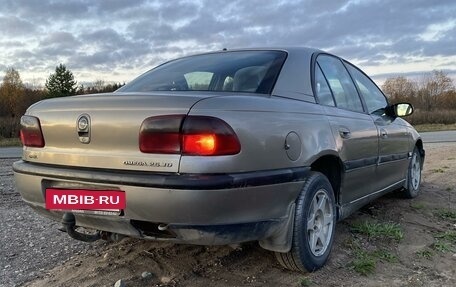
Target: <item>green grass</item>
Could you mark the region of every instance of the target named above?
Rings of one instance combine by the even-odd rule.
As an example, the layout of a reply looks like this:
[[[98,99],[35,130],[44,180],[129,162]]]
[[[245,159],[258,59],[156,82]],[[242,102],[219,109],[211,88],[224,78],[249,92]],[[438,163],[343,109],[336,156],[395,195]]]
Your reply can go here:
[[[433,169],[432,172],[435,173],[445,173],[445,171],[443,169],[439,168],[437,169]]]
[[[448,230],[448,231],[434,235],[435,238],[442,240],[444,240],[453,244],[456,244],[456,231],[452,230]]]
[[[443,209],[438,209],[435,213],[436,215],[442,219],[456,222],[456,210],[454,209],[447,209],[441,208]]]
[[[397,256],[386,250],[382,249],[383,250],[375,250],[371,255],[376,258],[382,261],[385,261],[390,263],[394,263],[398,261],[398,260]]]
[[[436,241],[432,246],[433,249],[439,252],[444,253],[452,251],[452,249],[449,243],[441,241]]]
[[[0,138],[0,147],[7,147],[20,146],[22,145],[20,139],[18,138]]]
[[[419,132],[441,131],[452,130],[456,130],[456,124],[423,124],[419,125],[414,125],[415,129]]]
[[[378,261],[393,263],[398,261],[398,257],[385,249],[376,249],[372,251],[365,251],[361,245],[359,240],[353,239],[347,244],[354,252],[355,257],[350,264],[352,269],[362,275],[366,276],[374,272]],[[403,238],[403,234],[402,230],[398,224],[388,222],[384,223],[364,221],[362,222],[358,222],[351,225],[351,230],[354,232],[365,235],[370,239],[374,238],[383,239],[393,239],[399,241]]]
[[[436,241],[431,245],[431,248],[439,252],[443,253],[452,252],[456,252],[456,231],[454,230],[447,230],[447,231],[434,234],[434,237]]]
[[[367,253],[364,255],[357,255],[357,257],[352,261],[351,265],[354,270],[358,273],[365,276],[374,273],[376,266],[376,261],[375,257],[371,256],[370,257]]]
[[[362,275],[366,276],[370,274],[374,273],[376,267],[377,261],[392,263],[398,262],[398,257],[385,249],[375,249],[372,251],[366,251],[362,245],[359,239],[353,238],[346,242],[346,246],[352,250],[354,258],[349,265],[351,269]]]
[[[428,259],[428,260],[432,258],[433,254],[431,250],[427,249],[424,249],[417,251],[416,254],[418,257]]]
[[[312,285],[313,283],[311,279],[310,281],[310,279],[306,277],[302,277],[300,280],[299,286],[302,287],[308,287]]]
[[[363,222],[354,223],[352,226],[352,231],[366,235],[370,238],[387,238],[394,239],[399,241],[403,238],[403,234],[402,230],[398,224],[394,223],[383,223],[363,221]]]

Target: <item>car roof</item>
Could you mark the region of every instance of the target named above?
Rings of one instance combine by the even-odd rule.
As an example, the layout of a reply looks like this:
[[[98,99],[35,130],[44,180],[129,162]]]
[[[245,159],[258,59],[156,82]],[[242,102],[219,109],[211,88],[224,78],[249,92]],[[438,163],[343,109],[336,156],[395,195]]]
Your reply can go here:
[[[251,51],[284,51],[288,53],[299,54],[304,54],[311,55],[317,52],[318,53],[327,53],[319,49],[308,47],[293,46],[289,46],[287,47],[259,47],[237,48],[232,49],[228,48],[224,48],[221,50],[210,51],[206,52],[193,54],[185,56],[183,57],[189,57],[199,55],[211,54],[218,53],[228,52]]]

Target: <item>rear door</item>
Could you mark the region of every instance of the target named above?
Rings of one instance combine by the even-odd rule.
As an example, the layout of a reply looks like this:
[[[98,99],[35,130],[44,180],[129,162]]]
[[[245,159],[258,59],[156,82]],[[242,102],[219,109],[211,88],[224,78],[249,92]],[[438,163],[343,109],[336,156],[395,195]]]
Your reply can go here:
[[[375,189],[380,190],[397,183],[405,178],[408,164],[409,138],[408,132],[406,127],[403,123],[402,119],[388,116],[384,113],[385,108],[388,104],[385,96],[375,84],[363,73],[358,69],[349,63],[345,63],[362,97],[364,98],[368,112],[372,118],[377,128],[379,136],[379,157],[375,183]]]
[[[319,103],[325,106],[326,115],[329,119],[333,133],[342,162],[343,161],[345,172],[342,183],[340,197],[340,204],[348,203],[369,194],[374,190],[373,179],[378,158],[378,138],[377,129],[371,117],[366,113],[361,100],[350,76],[343,64],[338,58],[326,54],[322,54],[317,57],[315,67],[314,87],[316,96]]]

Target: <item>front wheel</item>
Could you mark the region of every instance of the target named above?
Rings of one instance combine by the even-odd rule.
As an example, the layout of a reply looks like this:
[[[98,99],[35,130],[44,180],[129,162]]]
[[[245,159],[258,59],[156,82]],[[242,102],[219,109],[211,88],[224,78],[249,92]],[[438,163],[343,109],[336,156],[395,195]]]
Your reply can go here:
[[[292,247],[290,251],[286,253],[282,253],[276,252],[276,257],[280,264],[284,267],[291,270],[312,272],[324,266],[329,256],[333,242],[335,229],[336,218],[334,192],[331,185],[326,176],[318,172],[312,172],[306,181],[302,190],[297,200],[296,205],[294,225]]]
[[[415,147],[409,165],[407,173],[407,185],[402,194],[407,198],[415,198],[419,194],[420,188],[421,178],[422,164],[421,159],[421,155],[417,147]]]

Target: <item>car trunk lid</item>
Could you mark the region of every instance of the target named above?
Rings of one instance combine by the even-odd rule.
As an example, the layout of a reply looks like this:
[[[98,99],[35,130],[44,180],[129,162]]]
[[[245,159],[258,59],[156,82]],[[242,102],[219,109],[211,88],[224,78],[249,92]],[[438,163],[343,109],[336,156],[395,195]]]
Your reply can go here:
[[[121,93],[88,95],[54,99],[43,101],[29,108],[26,114],[39,118],[45,143],[43,148],[24,147],[23,159],[32,162],[57,165],[111,169],[134,170],[165,172],[178,172],[180,158],[180,154],[147,154],[140,151],[138,142],[141,123],[148,117],[165,115],[182,114],[187,114],[191,107],[200,100],[215,95],[187,94],[174,92],[158,93]],[[88,125],[88,129],[81,129]]]

